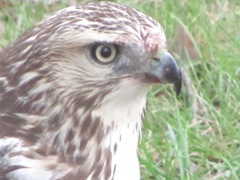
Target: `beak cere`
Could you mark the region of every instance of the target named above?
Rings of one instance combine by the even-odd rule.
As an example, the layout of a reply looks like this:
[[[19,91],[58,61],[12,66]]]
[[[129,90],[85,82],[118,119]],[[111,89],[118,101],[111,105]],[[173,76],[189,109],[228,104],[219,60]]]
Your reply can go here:
[[[173,83],[174,85],[177,96],[178,96],[181,90],[182,82],[182,78],[180,69],[174,58],[172,57],[170,53],[166,52],[160,58],[156,58],[153,60],[151,62],[150,66],[147,67],[149,68],[145,71],[144,78],[146,82],[159,83]]]

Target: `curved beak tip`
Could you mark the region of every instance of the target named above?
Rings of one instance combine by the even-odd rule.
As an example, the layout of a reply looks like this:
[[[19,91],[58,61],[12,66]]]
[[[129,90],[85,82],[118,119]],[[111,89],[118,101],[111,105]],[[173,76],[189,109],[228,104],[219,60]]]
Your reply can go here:
[[[178,97],[181,91],[182,85],[182,76],[180,71],[180,75],[179,80],[174,83],[174,87],[176,94],[177,98]]]
[[[164,71],[163,77],[167,82],[175,84],[174,85],[175,90],[177,97],[180,94],[182,86],[182,76],[180,68],[177,63],[175,59],[168,53],[162,58],[162,66],[164,70],[168,69],[168,71]]]

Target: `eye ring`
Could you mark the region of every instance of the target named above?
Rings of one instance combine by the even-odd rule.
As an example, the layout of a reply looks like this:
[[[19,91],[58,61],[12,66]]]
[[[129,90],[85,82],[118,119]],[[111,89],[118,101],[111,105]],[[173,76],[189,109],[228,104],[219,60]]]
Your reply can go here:
[[[109,63],[111,62],[116,58],[117,54],[117,46],[113,44],[98,44],[94,46],[93,45],[92,51],[92,55],[98,62],[105,63]]]

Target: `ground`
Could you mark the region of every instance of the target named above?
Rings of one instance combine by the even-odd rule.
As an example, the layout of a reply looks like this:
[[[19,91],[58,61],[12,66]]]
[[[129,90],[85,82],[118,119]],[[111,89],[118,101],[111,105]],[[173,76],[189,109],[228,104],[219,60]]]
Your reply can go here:
[[[145,1],[135,0],[130,2],[126,0],[116,0],[115,2],[131,6],[155,18],[161,23],[167,34],[169,49],[174,54],[182,68],[184,79],[183,91],[179,97],[175,97],[171,86],[156,86],[149,92],[147,117],[144,125],[144,129],[139,151],[142,173],[142,179],[165,179],[169,180],[176,179],[240,179],[240,83],[240,22],[240,3],[236,0],[191,1],[181,0],[174,1],[152,0]],[[52,12],[75,3],[77,0],[53,2],[49,4],[46,0],[39,3],[32,3],[28,0],[0,0],[0,49],[11,42],[33,24]]]

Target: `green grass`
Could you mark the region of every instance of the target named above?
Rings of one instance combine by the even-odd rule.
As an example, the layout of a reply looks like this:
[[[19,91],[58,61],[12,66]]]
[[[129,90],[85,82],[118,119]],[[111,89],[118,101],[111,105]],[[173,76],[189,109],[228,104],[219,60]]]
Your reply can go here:
[[[142,179],[165,179],[169,180],[178,179],[184,180],[189,179],[240,179],[240,29],[240,4],[238,0],[226,0],[178,1],[172,0],[166,1],[160,0],[144,1],[136,0],[130,2],[126,0],[116,0],[116,2],[134,7],[153,17],[159,21],[164,28],[168,39],[169,49],[178,59],[179,64],[183,67],[184,77],[184,84],[182,93],[177,99],[174,95],[171,86],[155,86],[149,94],[147,119],[144,124],[143,136],[139,151],[141,166]],[[33,24],[48,14],[69,4],[67,1],[49,6],[45,3],[32,4],[27,0],[13,1],[12,7],[0,4],[0,10],[1,24],[5,26],[5,31],[0,31],[0,47],[7,45]],[[189,45],[181,41],[180,28],[181,26],[191,42],[193,50],[189,50]],[[198,55],[193,57],[192,52]]]

